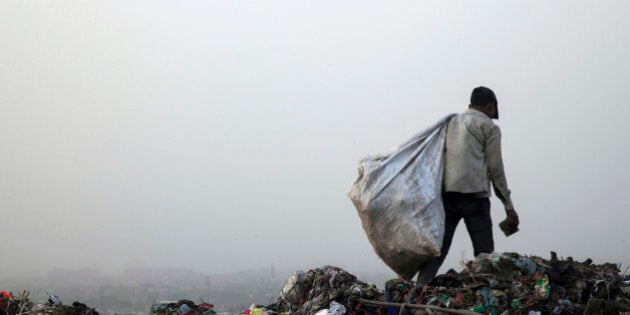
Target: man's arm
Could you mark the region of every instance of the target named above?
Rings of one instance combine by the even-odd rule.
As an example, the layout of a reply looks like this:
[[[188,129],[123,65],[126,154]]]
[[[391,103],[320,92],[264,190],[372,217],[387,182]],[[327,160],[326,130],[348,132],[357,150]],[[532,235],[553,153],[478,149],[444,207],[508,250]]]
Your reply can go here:
[[[506,212],[509,210],[514,210],[511,198],[511,193],[508,187],[503,164],[501,149],[501,132],[498,126],[493,125],[489,132],[486,142],[486,156],[489,176],[495,193],[504,205]]]

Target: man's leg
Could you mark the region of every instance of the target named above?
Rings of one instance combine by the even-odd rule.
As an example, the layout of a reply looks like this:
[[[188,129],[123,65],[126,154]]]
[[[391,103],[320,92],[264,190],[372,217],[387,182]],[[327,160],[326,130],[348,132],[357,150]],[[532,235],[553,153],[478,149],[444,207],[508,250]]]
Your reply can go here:
[[[474,254],[476,256],[482,253],[492,253],[494,250],[494,244],[492,230],[492,222],[490,214],[490,203],[489,198],[473,198],[471,197],[462,204],[464,221],[473,244]]]
[[[445,213],[445,228],[440,257],[434,257],[423,263],[419,269],[417,281],[422,284],[427,284],[434,278],[449,251],[456,228],[461,218],[461,214],[458,208],[459,197],[453,193],[447,193],[443,195],[443,201]]]

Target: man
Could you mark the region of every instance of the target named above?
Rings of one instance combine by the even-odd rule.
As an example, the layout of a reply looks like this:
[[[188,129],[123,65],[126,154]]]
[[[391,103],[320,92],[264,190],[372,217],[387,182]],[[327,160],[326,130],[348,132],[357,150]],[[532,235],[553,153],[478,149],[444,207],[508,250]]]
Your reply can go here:
[[[491,182],[497,196],[504,205],[508,221],[514,230],[518,229],[519,219],[513,205],[505,176],[501,152],[501,133],[499,127],[493,123],[491,119],[498,119],[498,103],[494,92],[486,87],[481,86],[473,89],[468,110],[453,117],[448,124],[446,135],[443,190],[443,199],[445,214],[445,230],[441,252],[441,256],[427,261],[420,267],[418,278],[419,284],[427,284],[433,279],[448,253],[458,223],[463,218],[473,244],[475,257],[481,253],[490,253],[494,251],[489,198],[491,194],[490,186]]]

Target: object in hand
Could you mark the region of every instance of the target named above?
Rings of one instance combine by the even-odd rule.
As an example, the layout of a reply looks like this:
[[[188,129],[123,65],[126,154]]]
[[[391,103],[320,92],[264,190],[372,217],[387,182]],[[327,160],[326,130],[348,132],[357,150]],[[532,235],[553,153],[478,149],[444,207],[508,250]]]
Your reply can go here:
[[[506,218],[506,219],[499,223],[499,226],[505,235],[508,237],[513,234],[519,231],[518,227],[513,221],[508,218]]]

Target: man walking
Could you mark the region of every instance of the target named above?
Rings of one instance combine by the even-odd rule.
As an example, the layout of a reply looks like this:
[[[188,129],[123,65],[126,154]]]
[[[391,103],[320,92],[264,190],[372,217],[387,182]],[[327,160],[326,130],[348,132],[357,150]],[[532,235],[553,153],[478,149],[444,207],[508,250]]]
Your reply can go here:
[[[499,127],[493,123],[491,119],[498,119],[498,103],[494,92],[486,87],[481,86],[473,89],[468,110],[452,118],[448,125],[446,135],[443,192],[443,199],[445,214],[445,232],[440,256],[426,262],[419,268],[418,281],[422,284],[427,284],[434,278],[448,253],[458,222],[463,219],[473,244],[475,257],[481,253],[490,253],[494,251],[489,198],[491,194],[490,186],[492,185],[497,196],[504,205],[508,221],[514,230],[518,228],[519,220],[511,199],[505,175],[501,152],[501,133]]]

